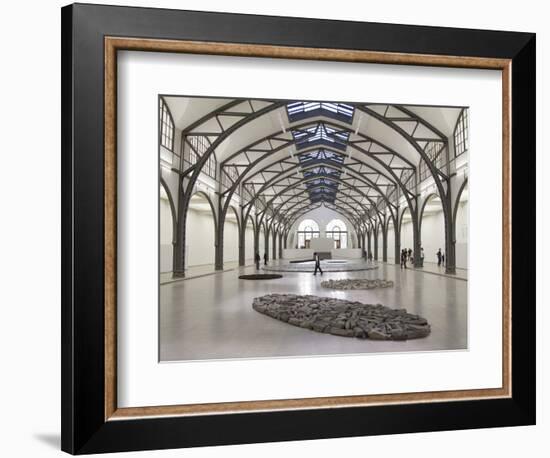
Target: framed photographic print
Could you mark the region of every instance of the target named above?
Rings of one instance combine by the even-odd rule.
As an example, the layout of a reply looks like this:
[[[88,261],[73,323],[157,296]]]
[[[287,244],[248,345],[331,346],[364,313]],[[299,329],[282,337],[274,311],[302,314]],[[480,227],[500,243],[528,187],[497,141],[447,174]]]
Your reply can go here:
[[[62,249],[62,449],[76,454],[535,424],[535,132],[535,35],[523,33],[76,4],[62,8]]]

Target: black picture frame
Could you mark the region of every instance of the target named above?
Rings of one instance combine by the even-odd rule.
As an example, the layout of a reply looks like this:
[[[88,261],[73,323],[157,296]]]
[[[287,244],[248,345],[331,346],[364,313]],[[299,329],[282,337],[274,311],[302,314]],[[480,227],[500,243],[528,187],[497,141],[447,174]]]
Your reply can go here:
[[[62,8],[62,376],[62,450],[76,454],[296,440],[523,425],[535,425],[535,251],[535,106],[535,34],[525,33],[249,15],[79,4]],[[512,225],[511,251],[512,267],[512,394],[511,398],[401,404],[246,413],[105,420],[104,223],[104,40],[107,36],[375,51],[379,52],[511,59]]]

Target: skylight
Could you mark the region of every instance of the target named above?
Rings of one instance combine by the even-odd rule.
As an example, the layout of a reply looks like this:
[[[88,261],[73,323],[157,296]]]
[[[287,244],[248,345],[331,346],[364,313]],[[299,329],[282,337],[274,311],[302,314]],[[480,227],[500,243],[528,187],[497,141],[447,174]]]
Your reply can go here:
[[[337,130],[323,123],[319,123],[315,125],[301,130],[293,130],[292,133],[296,142],[296,149],[302,149],[310,146],[319,144],[329,146],[344,151],[346,150],[347,142],[349,138],[349,132]]]
[[[294,122],[300,120],[310,117],[319,116],[326,116],[352,124],[354,112],[354,107],[343,103],[298,101],[287,104],[287,111],[290,122]]]
[[[319,149],[305,152],[300,154],[298,157],[301,164],[304,164],[312,160],[318,160],[322,161],[325,160],[342,164],[344,161],[345,156],[341,154],[321,148]]]

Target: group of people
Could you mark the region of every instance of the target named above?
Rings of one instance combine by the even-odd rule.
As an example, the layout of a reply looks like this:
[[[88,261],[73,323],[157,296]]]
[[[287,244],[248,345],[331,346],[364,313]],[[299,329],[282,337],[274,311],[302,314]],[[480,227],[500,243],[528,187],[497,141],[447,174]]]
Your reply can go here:
[[[261,260],[260,255],[257,251],[255,255],[255,259],[256,269],[259,270],[260,268],[260,264]],[[268,255],[266,251],[264,254],[264,265],[267,265],[268,261]]]
[[[407,262],[413,263],[414,259],[413,250],[409,248],[410,249],[405,249],[407,248],[401,250],[400,259],[400,264],[401,268],[407,268]],[[424,250],[421,246],[420,251],[420,265],[423,265],[424,255]]]
[[[412,249],[411,249],[403,248],[405,249],[401,249],[400,258],[400,267],[403,268],[407,268],[407,262],[412,262],[413,260],[413,255]]]

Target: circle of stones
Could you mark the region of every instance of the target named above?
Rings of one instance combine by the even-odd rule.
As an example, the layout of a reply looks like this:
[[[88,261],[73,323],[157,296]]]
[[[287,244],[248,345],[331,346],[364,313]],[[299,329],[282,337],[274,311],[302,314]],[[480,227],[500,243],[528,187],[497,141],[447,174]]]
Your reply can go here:
[[[321,286],[327,288],[341,290],[361,290],[379,288],[385,288],[394,286],[394,282],[390,280],[378,279],[342,279],[338,280],[330,279],[321,282]]]
[[[278,274],[249,274],[247,275],[241,275],[240,274],[239,279],[250,280],[261,280],[278,279],[283,277],[282,275]]]
[[[315,331],[339,336],[378,340],[404,340],[425,337],[431,332],[430,326],[425,318],[409,313],[404,309],[392,309],[379,304],[366,304],[359,302],[333,298],[308,295],[284,294],[268,294],[254,299],[252,307],[258,312],[292,325]]]

